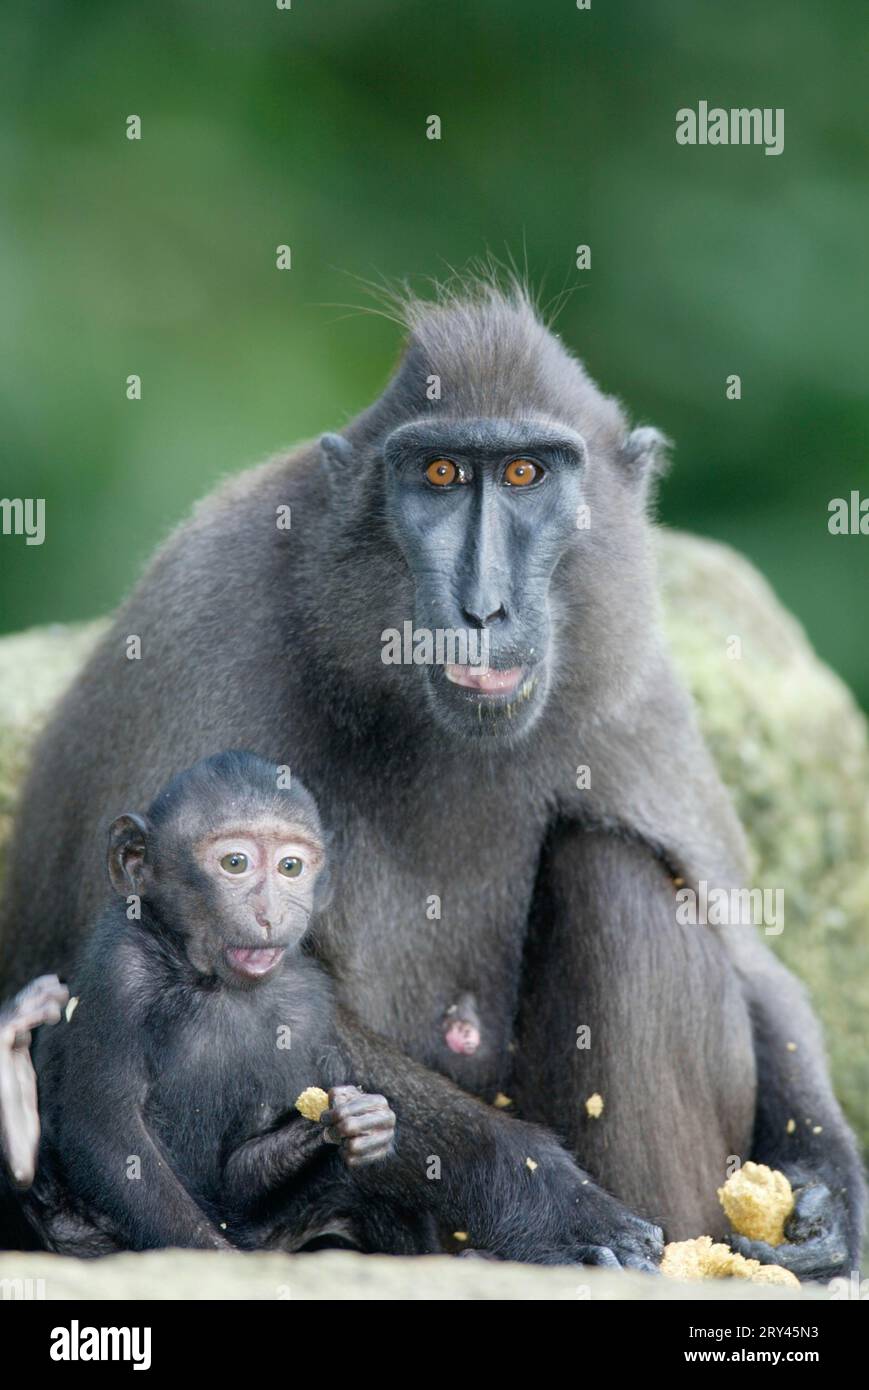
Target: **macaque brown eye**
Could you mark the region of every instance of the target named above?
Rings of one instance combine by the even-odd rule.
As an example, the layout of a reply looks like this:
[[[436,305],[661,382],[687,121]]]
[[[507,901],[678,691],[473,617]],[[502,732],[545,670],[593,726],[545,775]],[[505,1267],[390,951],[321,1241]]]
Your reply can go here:
[[[432,461],[426,469],[425,476],[432,485],[443,487],[448,486],[456,481],[461,481],[460,471],[452,461],[444,458],[440,458]]]
[[[543,469],[533,461],[525,458],[517,458],[508,464],[504,474],[504,482],[513,487],[524,487],[538,480],[543,474]]]
[[[240,852],[233,852],[224,856],[220,861],[221,867],[227,872],[233,874],[239,874],[245,872],[248,866],[248,859],[246,855]]]
[[[278,867],[278,871],[285,876],[293,878],[298,876],[302,873],[303,867],[303,861],[296,857],[286,857],[279,862]]]

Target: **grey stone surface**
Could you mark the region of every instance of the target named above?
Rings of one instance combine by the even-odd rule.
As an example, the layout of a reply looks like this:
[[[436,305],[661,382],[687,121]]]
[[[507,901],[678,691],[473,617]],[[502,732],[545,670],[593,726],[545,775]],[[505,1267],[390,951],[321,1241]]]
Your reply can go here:
[[[0,1257],[0,1297],[30,1290],[47,1299],[141,1299],[345,1301],[352,1300],[656,1300],[690,1299],[798,1301],[830,1297],[827,1290],[813,1284],[794,1291],[726,1279],[692,1284],[637,1273],[570,1267],[544,1268],[444,1256],[414,1258],[358,1255],[346,1251],[306,1255],[217,1253],[176,1250],[113,1256],[97,1261],[81,1261],[53,1256],[12,1254]],[[22,1281],[15,1287],[3,1281]]]

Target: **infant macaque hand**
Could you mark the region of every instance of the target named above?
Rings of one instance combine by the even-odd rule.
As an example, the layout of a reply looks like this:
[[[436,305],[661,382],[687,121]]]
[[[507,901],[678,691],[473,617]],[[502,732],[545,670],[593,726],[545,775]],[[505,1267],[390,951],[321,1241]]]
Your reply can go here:
[[[36,1077],[30,1054],[31,1032],[40,1026],[57,1023],[69,998],[68,989],[53,975],[45,975],[31,982],[8,1003],[0,1007],[0,1166],[5,1158],[14,1184],[23,1189],[30,1187],[34,1179],[40,1132]]]
[[[341,1145],[345,1164],[349,1167],[359,1167],[386,1157],[392,1152],[396,1122],[396,1116],[383,1096],[367,1094],[351,1084],[329,1089],[329,1109],[322,1114],[320,1123],[324,1126],[324,1137],[327,1142]]]

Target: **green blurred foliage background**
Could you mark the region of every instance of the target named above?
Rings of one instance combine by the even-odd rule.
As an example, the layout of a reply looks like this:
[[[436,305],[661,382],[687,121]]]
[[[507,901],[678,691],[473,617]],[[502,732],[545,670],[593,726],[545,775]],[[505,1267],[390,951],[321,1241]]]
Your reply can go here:
[[[0,14],[0,302],[2,306],[2,495],[47,498],[47,543],[0,538],[0,628],[101,613],[117,602],[155,543],[219,477],[301,437],[340,426],[379,390],[398,351],[399,331],[386,320],[329,306],[366,301],[353,276],[435,276],[488,250],[524,262],[544,296],[575,285],[557,326],[600,383],[677,441],[674,470],[661,491],[663,520],[729,541],[749,554],[805,624],[816,646],[869,704],[869,653],[864,612],[869,574],[869,536],[830,537],[827,502],[856,488],[869,496],[865,268],[869,203],[865,58],[869,26],[865,0],[653,0],[596,0],[583,12],[570,0],[293,0],[290,12],[267,0],[34,0]],[[703,98],[713,105],[785,108],[785,153],[768,158],[760,147],[677,147],[674,112]],[[144,122],[141,142],[126,140],[125,118],[135,112]],[[127,374],[143,376],[143,401],[126,401]],[[725,376],[742,375],[743,400],[725,400]],[[576,244],[592,245],[591,271],[575,271]],[[277,244],[292,245],[293,270],[275,269]],[[429,113],[443,121],[441,142],[424,138]]]

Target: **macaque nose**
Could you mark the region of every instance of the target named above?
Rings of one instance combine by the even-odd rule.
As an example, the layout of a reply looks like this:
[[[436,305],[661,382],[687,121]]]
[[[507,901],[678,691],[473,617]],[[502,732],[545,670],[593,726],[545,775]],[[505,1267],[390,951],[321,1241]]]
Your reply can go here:
[[[274,920],[264,911],[257,911],[255,914],[255,919],[257,923],[264,931],[267,939],[271,936],[276,924]]]
[[[491,612],[485,615],[486,604],[479,604],[475,605],[483,610],[482,614],[474,611],[468,607],[462,607],[463,617],[474,627],[484,628],[497,622],[505,620],[507,616],[503,603]]]

